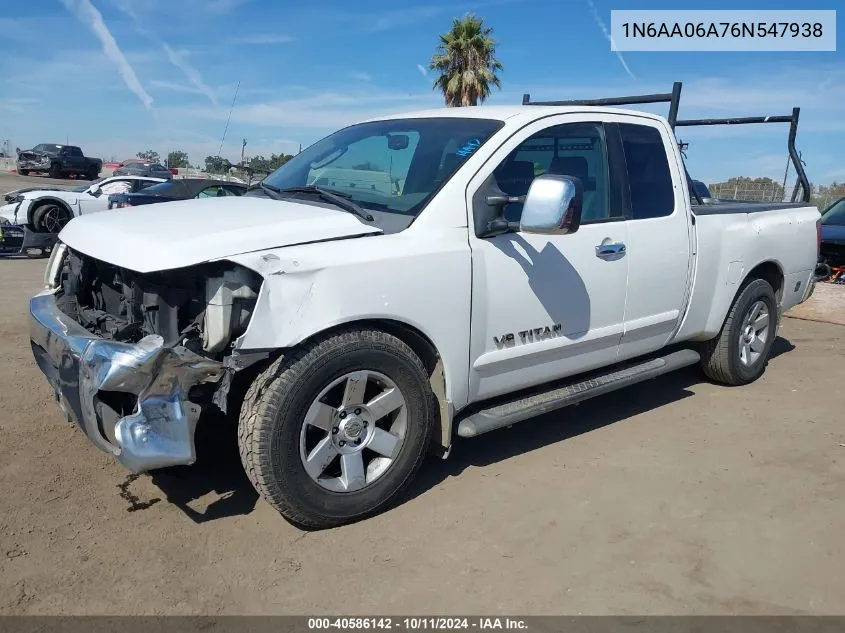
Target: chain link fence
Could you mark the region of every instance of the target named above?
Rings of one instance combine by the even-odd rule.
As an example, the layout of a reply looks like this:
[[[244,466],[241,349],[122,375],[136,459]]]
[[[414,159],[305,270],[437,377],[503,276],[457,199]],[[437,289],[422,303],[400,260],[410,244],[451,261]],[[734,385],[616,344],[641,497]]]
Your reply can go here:
[[[764,182],[760,183],[743,181],[744,182],[710,184],[709,188],[713,197],[726,200],[751,201],[779,202],[784,200],[784,189],[782,185],[774,182]]]

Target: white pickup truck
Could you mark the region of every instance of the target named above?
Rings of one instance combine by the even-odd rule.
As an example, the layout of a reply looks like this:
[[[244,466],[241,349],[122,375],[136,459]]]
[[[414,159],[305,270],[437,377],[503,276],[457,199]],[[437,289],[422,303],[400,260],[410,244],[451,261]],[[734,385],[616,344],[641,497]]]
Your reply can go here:
[[[525,106],[449,108],[381,118],[344,128],[304,150],[243,197],[185,201],[80,217],[66,225],[46,270],[46,289],[31,300],[31,338],[35,359],[55,390],[58,404],[95,444],[136,472],[195,462],[194,432],[202,410],[214,406],[238,418],[240,454],[249,479],[270,504],[296,525],[321,528],[347,523],[383,509],[407,487],[429,451],[447,457],[454,436],[471,437],[698,362],[709,378],[731,386],[752,382],[764,372],[782,313],[810,296],[818,253],[818,210],[805,203],[691,205],[686,172],[672,128],[663,117],[615,108]],[[354,175],[379,169],[396,187],[356,186]],[[329,168],[342,187],[314,181]]]

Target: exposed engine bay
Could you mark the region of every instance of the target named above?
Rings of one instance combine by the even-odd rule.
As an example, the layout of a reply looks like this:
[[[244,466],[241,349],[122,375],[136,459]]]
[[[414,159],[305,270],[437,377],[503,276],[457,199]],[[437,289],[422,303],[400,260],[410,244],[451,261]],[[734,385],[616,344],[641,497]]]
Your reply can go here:
[[[104,338],[127,343],[136,343],[146,336],[156,334],[163,338],[166,346],[180,345],[195,353],[219,360],[232,342],[246,330],[263,279],[257,273],[228,262],[211,263],[158,273],[140,273],[115,266],[68,249],[60,276],[61,292],[57,294],[57,304],[60,310],[89,331]]]

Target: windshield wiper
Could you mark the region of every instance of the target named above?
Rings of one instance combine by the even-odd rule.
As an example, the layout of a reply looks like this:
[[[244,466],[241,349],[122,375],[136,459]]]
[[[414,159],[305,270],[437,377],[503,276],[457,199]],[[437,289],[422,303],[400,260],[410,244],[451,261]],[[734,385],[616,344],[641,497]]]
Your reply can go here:
[[[375,219],[373,216],[356,203],[352,201],[350,197],[338,192],[333,192],[323,188],[312,185],[295,186],[283,188],[279,188],[272,185],[261,183],[262,188],[268,189],[276,194],[285,194],[308,193],[317,195],[325,201],[329,202],[339,207],[360,217],[366,221],[371,222]]]

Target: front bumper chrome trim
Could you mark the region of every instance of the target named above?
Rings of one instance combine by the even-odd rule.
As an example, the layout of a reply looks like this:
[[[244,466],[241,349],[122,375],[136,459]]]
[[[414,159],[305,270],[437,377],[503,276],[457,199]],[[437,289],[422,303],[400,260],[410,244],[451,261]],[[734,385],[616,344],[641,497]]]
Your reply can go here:
[[[56,393],[57,403],[68,419],[78,424],[97,447],[116,456],[119,462],[134,473],[170,466],[192,464],[195,460],[194,432],[201,408],[188,399],[188,391],[197,384],[219,381],[225,371],[222,363],[204,358],[183,347],[165,347],[163,338],[157,335],[146,336],[135,345],[108,340],[92,334],[59,310],[53,291],[45,291],[30,300],[30,336],[35,359]],[[138,399],[134,412],[123,416],[106,406],[99,396],[101,391],[131,394]]]

